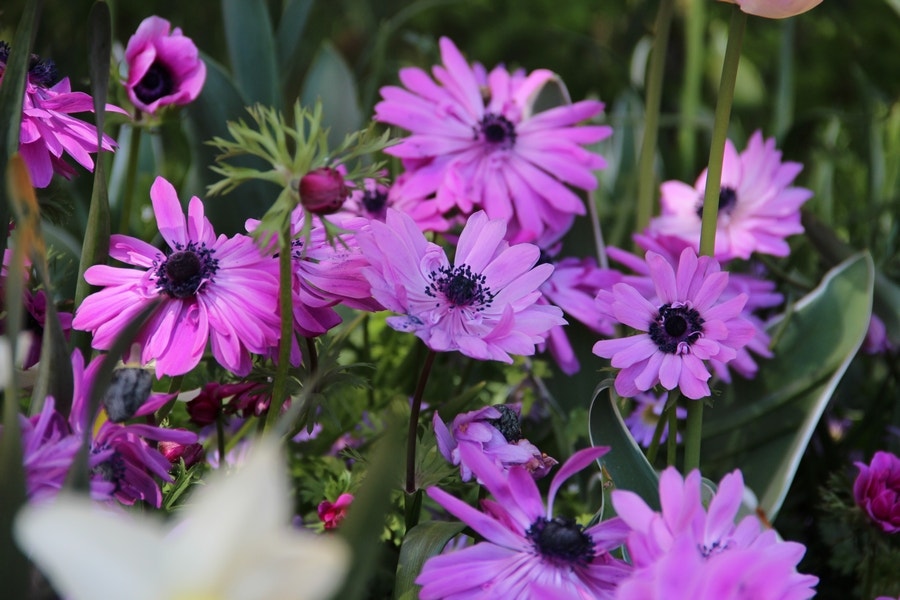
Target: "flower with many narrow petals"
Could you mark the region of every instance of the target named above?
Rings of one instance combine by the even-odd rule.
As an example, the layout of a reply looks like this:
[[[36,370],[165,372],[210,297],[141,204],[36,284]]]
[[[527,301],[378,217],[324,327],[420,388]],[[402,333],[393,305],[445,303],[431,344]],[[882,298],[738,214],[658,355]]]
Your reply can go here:
[[[781,152],[776,150],[774,137],[764,141],[761,132],[757,131],[751,137],[746,149],[739,155],[730,139],[726,142],[720,191],[718,197],[719,208],[715,244],[715,258],[722,262],[735,258],[748,259],[753,252],[778,256],[787,256],[791,250],[784,238],[804,232],[800,220],[800,206],[812,197],[812,190],[790,185],[804,167],[798,162],[781,162]],[[696,251],[699,247],[702,207],[707,175],[705,169],[694,186],[678,181],[665,181],[661,187],[662,214],[650,223],[652,233],[675,236],[692,245]]]
[[[547,264],[535,266],[541,253],[538,247],[527,243],[510,246],[504,239],[506,224],[479,211],[469,218],[459,238],[453,264],[448,259],[442,247],[428,241],[410,216],[390,209],[385,222],[371,221],[369,231],[359,231],[358,241],[371,266],[362,272],[372,287],[372,296],[386,308],[403,315],[388,318],[387,322],[393,329],[415,333],[432,350],[440,352],[455,350],[475,359],[512,362],[510,355],[532,355],[552,327],[565,323],[560,308],[536,304],[540,296],[539,287],[552,274],[553,267]]]
[[[500,404],[457,415],[454,419],[450,428],[442,421],[438,413],[434,414],[433,423],[438,449],[445,458],[454,465],[459,465],[462,481],[471,480],[472,472],[470,466],[463,462],[460,447],[464,445],[471,445],[492,460],[496,466],[505,469],[518,465],[529,471],[535,479],[545,476],[558,461],[544,453],[522,436],[520,421],[521,404],[508,405]]]
[[[214,473],[209,483],[196,492],[171,526],[135,513],[110,512],[80,496],[62,494],[55,502],[23,508],[17,515],[14,528],[17,541],[62,595],[73,600],[171,600],[187,598],[214,598],[226,600],[314,600],[330,598],[345,577],[350,554],[340,537],[324,536],[291,527],[291,504],[287,477],[275,442],[256,443],[248,460],[234,474]]]
[[[892,453],[878,450],[868,465],[861,462],[854,463],[860,471],[854,483],[853,490],[856,503],[878,527],[887,533],[894,534],[900,532],[900,458]]]
[[[389,86],[381,89],[382,100],[374,107],[376,120],[408,129],[412,134],[385,152],[401,158],[409,176],[400,192],[419,199],[435,195],[442,212],[457,206],[467,216],[475,207],[484,209],[491,218],[502,218],[509,223],[511,241],[536,241],[548,231],[557,232],[569,227],[575,214],[586,214],[584,203],[568,186],[590,191],[598,185],[593,171],[606,166],[604,159],[582,147],[610,136],[609,126],[577,126],[579,122],[594,117],[604,110],[602,102],[587,100],[534,113],[532,104],[541,87],[556,79],[555,73],[542,69],[529,74],[509,72],[500,65],[484,76],[483,70],[469,65],[452,41],[441,37],[440,46],[443,64],[433,67],[434,81],[419,68],[403,68],[399,75],[403,87]]]
[[[735,357],[738,349],[747,344],[755,334],[755,328],[740,314],[748,298],[742,293],[723,302],[719,300],[728,283],[728,273],[721,271],[717,262],[709,256],[698,257],[689,246],[682,252],[677,265],[672,265],[663,255],[647,251],[646,262],[655,290],[655,304],[626,282],[615,284],[611,292],[602,290],[597,298],[601,308],[617,321],[644,333],[624,338],[597,341],[593,348],[594,355],[612,359],[611,366],[621,369],[615,380],[616,392],[623,396],[632,397],[660,383],[669,391],[678,387],[687,398],[698,399],[710,395],[707,381],[711,376],[704,362],[710,359],[727,362]]]
[[[616,512],[630,530],[625,542],[636,571],[617,589],[616,600],[661,600],[670,598],[673,590],[686,597],[704,600],[731,598],[742,600],[802,600],[813,596],[818,578],[798,573],[796,567],[805,552],[803,544],[780,541],[774,529],[763,530],[756,515],[747,515],[738,524],[734,523],[744,495],[743,477],[739,469],[725,476],[706,509],[702,503],[700,471],[694,470],[684,480],[672,466],[661,474],[659,485],[661,512],[655,512],[635,493],[625,490],[613,490],[612,501]]]
[[[128,42],[125,52],[128,74],[124,84],[131,102],[142,111],[153,114],[163,107],[171,105],[185,105],[195,100],[202,90],[206,76],[206,65],[199,57],[197,48],[191,39],[183,35],[180,28],[171,29],[170,22],[155,15],[143,20]]]
[[[554,496],[567,478],[586,467],[610,449],[605,447],[587,448],[575,453],[560,469],[551,481],[546,508],[535,481],[524,468],[512,468],[504,473],[488,458],[470,446],[460,448],[464,459],[495,500],[482,500],[483,513],[434,486],[426,490],[429,496],[484,538],[479,544],[428,558],[416,583],[422,586],[421,600],[480,598],[514,598],[526,600],[611,599],[618,583],[630,574],[630,566],[610,555],[610,551],[622,544],[627,529],[619,518],[614,518],[586,528],[569,518],[553,516]]]
[[[116,148],[116,142],[104,133],[99,149],[96,126],[71,116],[72,113],[94,112],[92,96],[81,92],[72,92],[69,78],[59,79],[54,62],[32,56],[26,83],[19,137],[19,151],[26,163],[32,185],[38,188],[43,188],[49,185],[54,173],[70,179],[76,172],[62,157],[66,153],[88,171],[93,171],[94,163],[90,155],[100,150],[111,151]],[[9,54],[9,46],[4,42],[0,42],[0,85],[3,79]],[[125,113],[121,108],[107,104],[106,110]]]
[[[102,265],[91,266],[84,275],[87,282],[105,288],[86,298],[77,311],[72,327],[93,332],[93,347],[108,350],[119,334],[140,312],[157,298],[163,298],[162,305],[138,335],[136,343],[140,345],[142,364],[155,359],[157,376],[185,374],[198,364],[209,340],[214,358],[226,368],[240,376],[250,372],[250,352],[262,354],[277,343],[279,322],[277,314],[277,261],[261,253],[250,237],[239,234],[229,238],[223,235],[216,237],[199,198],[191,198],[186,220],[173,185],[159,176],[151,188],[151,199],[160,232],[170,249],[164,252],[141,240],[126,235],[113,235],[110,241],[110,257],[140,269],[127,269]]]
[[[740,7],[741,11],[752,15],[775,19],[782,19],[798,15],[808,11],[820,4],[823,0],[720,0],[722,1],[736,4]]]

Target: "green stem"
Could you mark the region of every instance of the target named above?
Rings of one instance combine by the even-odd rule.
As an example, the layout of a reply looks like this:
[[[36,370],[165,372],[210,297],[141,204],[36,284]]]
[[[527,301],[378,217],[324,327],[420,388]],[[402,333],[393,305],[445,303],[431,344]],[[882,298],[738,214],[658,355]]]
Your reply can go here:
[[[272,397],[265,424],[265,429],[269,429],[277,422],[287,395],[287,382],[290,363],[290,353],[293,340],[292,283],[292,260],[290,238],[283,242],[279,254],[279,304],[281,319],[281,327],[278,354],[278,361],[272,389]]]
[[[676,466],[678,429],[677,414],[678,395],[676,387],[667,405],[667,412],[666,416],[668,423],[667,452],[667,466]]]
[[[417,434],[418,421],[423,395],[436,355],[435,351],[429,349],[414,394],[411,405],[411,411],[408,430],[407,449],[406,488],[407,493],[411,494],[416,490],[415,477]]]
[[[700,465],[700,455],[702,424],[704,404],[702,400],[689,400],[687,404],[687,416],[685,442],[684,467],[683,472],[687,473],[694,469],[699,469]]]
[[[669,36],[674,9],[675,0],[661,0],[655,23],[655,35],[646,82],[646,99],[643,137],[639,161],[636,230],[641,231],[646,228],[653,213],[654,191],[656,187],[656,179],[654,173],[654,160],[656,155],[663,76]]]
[[[129,138],[128,155],[128,160],[122,202],[119,227],[118,231],[123,234],[127,234],[129,230],[138,169],[142,128],[137,125],[132,125]]]
[[[307,337],[306,340],[308,365],[311,376],[315,378],[318,368],[318,364],[316,344],[315,338],[311,337]]]
[[[649,448],[648,449],[646,455],[648,461],[651,465],[655,462],[658,452],[662,433],[668,420],[669,411],[674,409],[670,403],[667,403],[656,424]]]
[[[601,227],[595,194],[595,189],[588,191],[588,206],[594,240],[596,249],[599,268],[609,269],[608,259]]]
[[[224,423],[224,417],[220,409],[216,417],[217,447],[219,459],[219,465],[223,467],[226,463],[226,445]]]
[[[705,58],[704,45],[704,35],[706,28],[706,8],[707,0],[690,0],[686,3],[684,16],[685,38],[685,51],[684,82],[682,87],[678,137],[679,153],[683,177],[690,177],[696,167],[696,134],[702,84],[703,67]]]

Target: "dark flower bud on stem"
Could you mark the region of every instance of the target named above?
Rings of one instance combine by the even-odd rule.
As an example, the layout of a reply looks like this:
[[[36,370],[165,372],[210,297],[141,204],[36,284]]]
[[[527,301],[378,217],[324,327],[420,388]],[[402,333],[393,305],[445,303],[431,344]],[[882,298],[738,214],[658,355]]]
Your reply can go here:
[[[323,215],[333,214],[340,209],[349,195],[349,189],[346,185],[342,174],[331,167],[321,167],[311,171],[302,177],[299,183],[299,193],[301,203],[305,209],[314,214]]]

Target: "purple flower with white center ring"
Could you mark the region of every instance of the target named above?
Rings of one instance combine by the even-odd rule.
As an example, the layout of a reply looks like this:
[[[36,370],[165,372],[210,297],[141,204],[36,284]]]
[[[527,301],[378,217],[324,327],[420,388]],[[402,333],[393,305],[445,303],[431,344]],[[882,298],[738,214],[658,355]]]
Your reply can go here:
[[[605,447],[592,447],[577,452],[558,470],[551,483],[546,507],[535,482],[527,470],[515,467],[504,472],[479,450],[467,445],[460,448],[462,459],[493,496],[494,500],[482,500],[482,512],[435,487],[427,488],[429,496],[485,539],[475,545],[429,558],[415,582],[423,587],[419,597],[423,600],[450,598],[517,598],[526,600],[611,599],[619,583],[629,575],[631,568],[628,564],[611,556],[610,551],[622,544],[628,529],[620,519],[614,518],[586,528],[567,517],[554,516],[553,505],[557,491],[568,478],[586,467],[610,449]]]

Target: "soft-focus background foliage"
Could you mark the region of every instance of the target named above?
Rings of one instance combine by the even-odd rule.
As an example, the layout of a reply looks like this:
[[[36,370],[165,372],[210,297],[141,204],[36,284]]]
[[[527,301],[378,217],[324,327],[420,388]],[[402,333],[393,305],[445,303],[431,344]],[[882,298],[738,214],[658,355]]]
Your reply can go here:
[[[437,62],[437,37],[449,35],[468,57],[490,67],[501,62],[511,67],[548,68],[560,74],[574,99],[597,97],[607,103],[607,117],[616,132],[601,150],[611,165],[603,174],[598,200],[607,243],[630,247],[636,179],[636,151],[640,141],[645,62],[657,3],[648,1],[526,0],[339,0],[321,1],[272,0],[267,3],[273,24],[300,23],[296,35],[283,26],[276,40],[284,107],[298,97],[337,91],[343,102],[326,102],[326,113],[335,129],[355,129],[368,119],[380,86],[396,82],[397,68],[411,64],[426,66]],[[900,255],[896,215],[900,213],[900,3],[895,0],[829,0],[803,17],[779,22],[749,19],[730,135],[740,149],[755,128],[776,137],[785,159],[806,165],[795,184],[815,191],[805,209],[836,232],[839,240],[855,249],[870,249],[877,271],[887,280],[900,281]],[[818,526],[823,488],[830,476],[853,477],[852,461],[869,457],[875,449],[900,450],[900,367],[893,361],[859,355],[851,364],[816,429],[776,525],[784,537],[804,542],[810,548],[799,570],[820,575],[819,597],[845,598],[852,581],[828,566],[838,552],[853,552],[826,526]],[[664,87],[657,173],[660,180],[677,178],[692,182],[706,163],[715,94],[725,42],[729,6],[709,0],[683,0],[673,28]],[[249,89],[221,91],[212,75],[203,99],[183,113],[186,127],[163,131],[164,152],[155,152],[145,135],[146,160],[165,155],[161,170],[190,193],[201,194],[211,178],[202,143],[212,135],[204,107],[216,107],[226,119],[241,117]],[[146,15],[160,14],[182,28],[207,56],[232,72],[236,62],[252,60],[238,43],[230,54],[221,9],[228,2],[147,0],[140,2],[111,1],[114,40],[123,43]],[[548,453],[563,458],[587,441],[587,412],[599,365],[589,351],[594,335],[576,332],[583,368],[578,376],[569,380],[548,372],[546,382],[559,405],[559,419],[530,425],[552,442]],[[33,51],[55,60],[62,74],[70,76],[76,89],[88,90],[86,22],[90,0],[45,2]],[[55,246],[61,297],[71,297],[92,181],[84,175],[68,183],[57,177],[40,200],[56,209],[48,235]],[[802,297],[843,255],[834,240],[797,235],[790,259],[768,264],[791,299]],[[376,346],[376,355],[358,357],[387,365],[385,357],[393,357],[392,373],[404,373],[387,387],[383,370],[375,377],[374,388],[412,389],[420,357],[406,339],[401,349]],[[246,216],[258,216],[269,202],[231,202],[224,198],[221,216],[212,201],[206,206],[214,221],[236,229]],[[682,121],[686,72],[693,68],[700,76],[700,98],[693,131]],[[23,1],[11,0],[0,6],[0,39],[13,40]],[[696,39],[703,45],[702,64],[688,65],[686,47],[699,18],[710,20]],[[567,241],[573,254],[592,254],[593,243],[584,227]],[[452,356],[430,384],[436,390],[451,386]],[[111,198],[115,212],[117,171],[113,164]],[[153,220],[131,226],[152,231]],[[497,386],[498,401],[506,400],[505,387]],[[267,192],[259,187],[246,190],[247,196]],[[826,320],[817,325],[825,330],[834,324]],[[515,372],[510,371],[510,387],[516,386]],[[322,493],[308,490],[311,500]],[[116,120],[108,128],[115,136]]]

